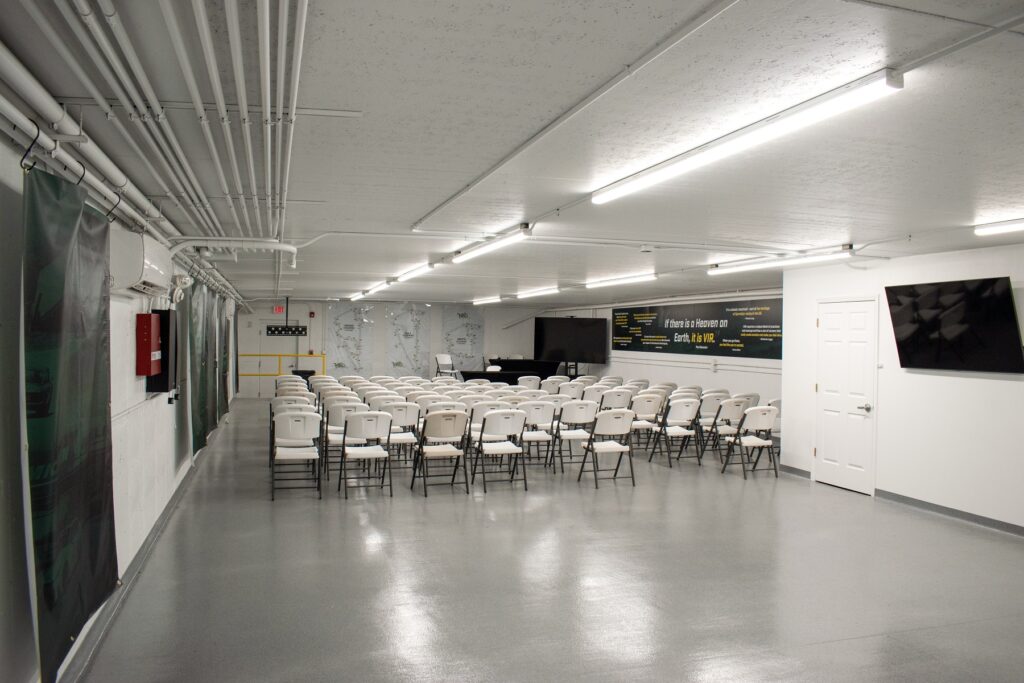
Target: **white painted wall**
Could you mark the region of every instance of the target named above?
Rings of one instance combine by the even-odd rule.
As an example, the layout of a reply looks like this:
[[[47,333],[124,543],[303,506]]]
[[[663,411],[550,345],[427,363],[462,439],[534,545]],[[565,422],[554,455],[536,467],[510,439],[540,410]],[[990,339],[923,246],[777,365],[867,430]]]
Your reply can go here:
[[[1024,309],[1024,246],[1010,246],[789,271],[784,275],[784,316],[783,405],[784,463],[813,473],[813,451],[815,440],[816,309],[819,299],[866,296],[879,299],[879,362],[876,409],[872,414],[877,423],[876,488],[901,495],[1014,524],[1024,525],[1024,497],[1019,484],[1024,480],[1024,460],[1016,428],[1024,401],[1024,376],[995,374],[912,370],[900,369],[891,323],[884,301],[883,286],[1010,275],[1020,317]]]

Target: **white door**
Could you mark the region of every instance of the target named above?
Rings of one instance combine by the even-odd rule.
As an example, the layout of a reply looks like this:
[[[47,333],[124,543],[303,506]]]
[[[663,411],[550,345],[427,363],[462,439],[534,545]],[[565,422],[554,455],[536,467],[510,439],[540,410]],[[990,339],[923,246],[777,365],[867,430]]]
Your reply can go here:
[[[818,305],[817,414],[814,480],[867,494],[874,495],[875,429],[874,406],[877,369],[877,300],[859,300],[822,303]]]

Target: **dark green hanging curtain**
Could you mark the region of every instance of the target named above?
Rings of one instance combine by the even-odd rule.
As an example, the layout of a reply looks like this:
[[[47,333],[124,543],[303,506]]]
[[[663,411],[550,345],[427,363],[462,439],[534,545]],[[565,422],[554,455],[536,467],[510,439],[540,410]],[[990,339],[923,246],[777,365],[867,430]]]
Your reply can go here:
[[[228,308],[227,299],[219,298],[218,316],[219,328],[219,361],[218,394],[218,420],[228,412],[228,383],[230,322],[227,316]]]
[[[40,660],[43,681],[54,681],[60,665],[87,619],[111,594],[118,578],[113,512],[110,407],[109,295],[107,282],[109,221],[85,205],[85,190],[37,169],[24,176],[24,328],[30,495],[35,562]]]
[[[206,371],[204,377],[206,384],[206,395],[208,399],[205,405],[206,434],[212,432],[218,424],[218,366],[217,333],[217,315],[219,308],[219,298],[209,289],[204,288],[207,293],[207,299],[204,309],[204,357],[206,365]]]
[[[189,323],[190,364],[189,381],[189,395],[191,407],[191,415],[193,453],[205,446],[207,436],[211,429],[207,407],[210,401],[208,378],[209,372],[209,357],[206,352],[207,338],[209,329],[206,325],[206,309],[211,298],[208,288],[202,284],[196,284],[191,291],[189,299],[190,318]]]

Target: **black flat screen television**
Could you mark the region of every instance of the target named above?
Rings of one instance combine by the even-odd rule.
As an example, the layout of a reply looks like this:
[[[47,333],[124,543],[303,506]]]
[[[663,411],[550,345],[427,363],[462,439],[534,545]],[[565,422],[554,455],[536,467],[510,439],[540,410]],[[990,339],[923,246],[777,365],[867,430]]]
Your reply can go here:
[[[549,318],[539,317],[535,319],[534,344],[534,358],[540,360],[554,360],[567,362],[606,364],[608,354],[608,320],[603,318]]]
[[[1024,352],[1010,279],[1006,277],[885,287],[886,295],[901,366],[905,368],[1004,373],[1024,373]]]

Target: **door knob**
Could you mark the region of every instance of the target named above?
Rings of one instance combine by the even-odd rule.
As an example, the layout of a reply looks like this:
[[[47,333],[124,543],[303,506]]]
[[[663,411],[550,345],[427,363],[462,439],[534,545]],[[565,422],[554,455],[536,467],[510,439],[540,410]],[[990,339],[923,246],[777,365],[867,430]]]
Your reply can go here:
[[[870,403],[865,403],[865,404],[857,406],[857,409],[865,411],[866,413],[870,413],[872,411],[872,407]]]

